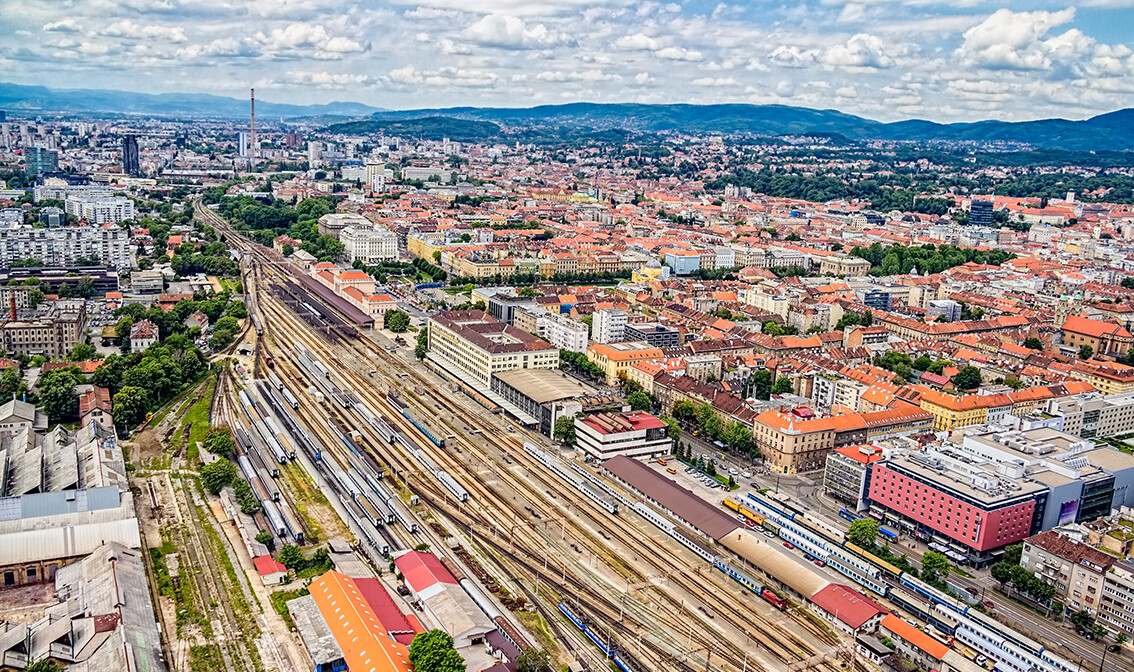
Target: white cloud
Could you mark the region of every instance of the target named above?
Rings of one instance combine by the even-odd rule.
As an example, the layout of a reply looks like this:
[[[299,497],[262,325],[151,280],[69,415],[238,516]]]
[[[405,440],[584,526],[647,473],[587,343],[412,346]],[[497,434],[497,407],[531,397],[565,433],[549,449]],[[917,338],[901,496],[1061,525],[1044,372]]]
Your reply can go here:
[[[42,26],[42,30],[46,32],[73,33],[79,32],[80,28],[78,21],[72,18],[66,18],[61,20],[47,23]]]
[[[1016,12],[1006,9],[1000,9],[978,25],[971,28],[964,33],[964,40],[957,52],[967,64],[994,69],[1038,70],[1051,68],[1054,57],[1059,57],[1059,52],[1082,48],[1082,34],[1076,29],[1046,40],[1043,39],[1051,29],[1074,20],[1075,12],[1074,7],[1056,12],[1040,11]]]
[[[692,83],[697,86],[718,87],[725,87],[738,86],[739,82],[734,77],[720,77],[718,78],[706,77],[693,80]]]
[[[630,35],[621,37],[614,41],[613,45],[616,49],[628,51],[655,51],[661,48],[661,44],[656,38],[650,37],[640,32]]]
[[[845,98],[857,98],[857,89],[853,86],[844,86],[839,88],[835,92],[837,96]]]
[[[314,72],[288,72],[280,83],[312,87],[322,89],[344,89],[375,85],[375,80],[367,75],[344,73]]]
[[[448,38],[444,38],[437,43],[442,53],[454,55],[469,55],[473,53],[472,47],[466,44],[457,42]]]
[[[572,42],[566,35],[550,30],[543,23],[529,24],[519,17],[509,15],[489,14],[468,27],[463,33],[464,38],[472,42],[488,46],[512,49],[548,47]]]
[[[483,88],[495,87],[503,81],[501,77],[495,73],[486,70],[445,67],[430,71],[420,70],[411,65],[395,69],[388,73],[386,80],[394,84],[403,85],[422,85],[442,87]]]
[[[299,22],[291,24],[283,28],[276,28],[267,33],[258,33],[257,38],[266,52],[281,55],[291,55],[297,52],[305,53],[318,60],[339,60],[345,54],[366,52],[369,47],[345,36],[331,36],[322,24]]]
[[[186,42],[187,38],[182,27],[173,27],[154,25],[143,26],[129,20],[122,20],[111,23],[98,33],[104,36],[132,39],[138,39],[157,40],[177,44]]]
[[[799,68],[806,67],[815,63],[818,53],[814,50],[801,49],[797,46],[782,45],[775,48],[768,56],[773,65],[777,65],[782,67]]]
[[[703,60],[703,56],[700,51],[687,49],[678,47],[666,47],[655,52],[658,57],[664,60],[679,61],[692,61],[694,62]]]
[[[600,82],[621,81],[622,77],[615,74],[609,74],[600,69],[593,69],[582,71],[547,71],[541,72],[535,76],[535,80],[550,82]]]
[[[827,49],[822,58],[825,64],[837,67],[852,68],[887,68],[894,65],[894,60],[886,52],[885,45],[881,39],[876,36],[868,34],[856,34],[848,40],[846,44],[833,46]]]
[[[645,72],[640,72],[634,75],[634,81],[639,84],[645,84],[653,80],[649,73]]]

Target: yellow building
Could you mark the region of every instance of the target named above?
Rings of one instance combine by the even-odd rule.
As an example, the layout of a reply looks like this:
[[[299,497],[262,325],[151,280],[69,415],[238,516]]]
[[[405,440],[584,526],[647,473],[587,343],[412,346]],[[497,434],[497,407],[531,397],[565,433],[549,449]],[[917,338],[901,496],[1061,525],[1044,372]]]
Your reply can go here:
[[[643,341],[623,342],[604,344],[594,344],[588,347],[587,353],[588,359],[604,370],[607,384],[615,384],[619,379],[619,374],[629,375],[629,367],[634,363],[662,358],[664,354],[660,348],[656,348]]]
[[[987,421],[988,407],[980,402],[980,395],[954,396],[931,390],[922,393],[920,404],[921,408],[933,414],[933,430],[938,431],[950,431],[957,428],[981,424]]]
[[[669,268],[662,265],[657,259],[651,259],[645,265],[632,271],[632,282],[636,284],[665,280],[669,278]]]

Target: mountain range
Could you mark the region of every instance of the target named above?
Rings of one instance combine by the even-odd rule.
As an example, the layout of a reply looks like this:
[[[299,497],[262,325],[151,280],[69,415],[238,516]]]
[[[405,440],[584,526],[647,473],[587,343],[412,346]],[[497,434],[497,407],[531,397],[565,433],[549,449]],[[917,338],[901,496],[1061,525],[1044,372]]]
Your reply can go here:
[[[316,105],[295,105],[257,101],[257,113],[266,119],[280,117],[328,124],[332,132],[407,132],[426,138],[450,132],[465,141],[523,136],[526,129],[555,130],[565,128],[575,132],[615,129],[634,132],[741,133],[771,136],[821,134],[840,136],[855,141],[880,140],[1027,144],[1035,148],[1077,151],[1134,151],[1134,109],[1125,109],[1082,120],[1049,119],[1023,122],[987,121],[946,124],[919,119],[885,123],[837,111],[777,105],[722,104],[706,105],[672,104],[575,103],[521,108],[458,107],[392,111],[352,102],[334,102]],[[248,101],[206,94],[147,94],[102,90],[64,90],[0,83],[0,109],[21,111],[96,112],[181,117],[243,118],[248,115]]]

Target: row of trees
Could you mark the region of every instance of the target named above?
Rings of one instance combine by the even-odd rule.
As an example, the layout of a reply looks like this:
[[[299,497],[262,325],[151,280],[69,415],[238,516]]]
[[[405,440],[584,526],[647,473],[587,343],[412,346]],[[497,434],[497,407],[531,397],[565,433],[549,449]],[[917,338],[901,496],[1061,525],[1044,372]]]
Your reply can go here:
[[[891,245],[886,247],[877,242],[867,247],[854,246],[849,254],[867,260],[872,264],[871,275],[880,276],[910,273],[915,268],[923,274],[934,274],[970,262],[996,266],[1015,258],[1014,254],[996,250],[985,250],[974,248],[960,248],[949,245],[941,245],[927,244],[920,246]]]
[[[719,441],[727,446],[730,450],[756,458],[760,455],[753,438],[752,429],[743,423],[736,421],[725,423],[713,408],[709,404],[695,405],[688,401],[682,401],[675,405],[673,411],[674,418],[680,422],[695,426],[700,434],[708,440]]]
[[[581,374],[596,381],[600,381],[605,380],[605,371],[599,366],[587,358],[584,353],[578,353],[566,350],[560,350],[560,368]]]
[[[160,407],[170,399],[200,379],[210,369],[204,354],[183,334],[175,334],[160,344],[152,346],[144,352],[108,356],[91,375],[91,383],[109,389],[113,395],[116,423],[123,427],[133,427],[143,421],[149,412]]]
[[[334,213],[336,209],[335,201],[330,198],[316,198],[306,199],[293,207],[281,199],[271,199],[269,203],[247,196],[232,198],[218,197],[214,194],[206,194],[206,201],[214,199],[221,204],[220,213],[231,221],[236,229],[261,245],[270,246],[275,238],[285,234],[301,242],[301,248],[322,261],[330,261],[344,252],[344,245],[331,235],[320,235],[318,231],[318,219],[324,215]]]

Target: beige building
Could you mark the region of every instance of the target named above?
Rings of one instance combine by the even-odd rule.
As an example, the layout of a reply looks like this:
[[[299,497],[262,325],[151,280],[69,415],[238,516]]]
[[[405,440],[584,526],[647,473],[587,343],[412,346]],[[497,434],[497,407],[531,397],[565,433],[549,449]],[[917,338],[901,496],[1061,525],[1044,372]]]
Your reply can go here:
[[[869,261],[858,257],[842,254],[837,254],[822,258],[819,268],[819,275],[850,276],[864,276],[869,272],[871,265]]]
[[[559,350],[547,342],[498,320],[479,310],[441,312],[429,320],[429,353],[442,366],[457,370],[462,377],[475,381],[486,388],[490,388],[492,376],[496,373],[518,369],[553,369],[559,367]]]
[[[1020,565],[1055,588],[1055,597],[1061,601],[1072,611],[1085,610],[1093,614],[1098,610],[1106,572],[1117,560],[1113,556],[1058,534],[1053,529],[1033,536],[1024,541]]]
[[[629,367],[635,363],[663,358],[665,353],[659,348],[653,347],[644,341],[630,341],[613,343],[596,343],[588,347],[587,352],[588,359],[604,370],[606,384],[616,384],[621,374],[629,375]]]
[[[321,235],[331,235],[337,239],[339,239],[342,230],[350,226],[362,228],[372,228],[373,224],[365,216],[354,214],[348,214],[334,213],[321,216],[318,221],[318,233]]]
[[[28,321],[7,321],[0,325],[3,349],[10,355],[43,355],[54,358],[64,357],[85,336],[87,321],[84,301],[74,302],[74,310],[58,310],[49,316]]]
[[[754,440],[768,467],[782,473],[791,474],[819,469],[824,466],[827,455],[834,446],[836,428],[832,418],[805,419],[773,410],[763,412],[754,419]]]
[[[1126,635],[1128,639],[1134,635],[1134,561],[1126,559],[1112,565],[1105,575],[1101,604],[1096,614],[1096,622],[1102,625],[1111,633]]]

